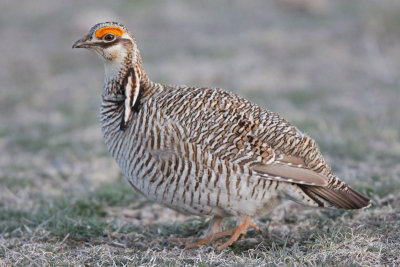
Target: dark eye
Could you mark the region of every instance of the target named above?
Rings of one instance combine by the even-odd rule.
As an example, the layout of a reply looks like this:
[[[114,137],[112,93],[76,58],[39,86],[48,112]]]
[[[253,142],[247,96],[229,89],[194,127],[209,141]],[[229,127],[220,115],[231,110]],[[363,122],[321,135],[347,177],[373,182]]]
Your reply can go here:
[[[110,42],[108,41],[113,41],[115,39],[115,35],[113,34],[106,34],[103,38],[103,40],[107,41]]]

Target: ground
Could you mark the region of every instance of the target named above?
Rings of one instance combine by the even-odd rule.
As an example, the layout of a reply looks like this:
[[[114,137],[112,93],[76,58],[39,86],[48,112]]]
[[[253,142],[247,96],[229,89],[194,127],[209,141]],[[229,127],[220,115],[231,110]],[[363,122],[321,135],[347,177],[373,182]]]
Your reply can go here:
[[[270,266],[278,265],[301,266],[352,266],[400,265],[400,79],[400,3],[395,0],[363,0],[185,1],[34,1],[21,3],[9,0],[0,3],[0,70],[0,265],[46,265],[79,266],[121,265]],[[245,238],[219,253],[213,245],[191,250],[184,249],[182,245],[169,242],[169,238],[196,235],[207,227],[208,218],[188,217],[146,200],[131,189],[104,146],[99,125],[98,108],[103,80],[103,68],[99,59],[88,51],[71,49],[72,44],[87,32],[93,24],[110,19],[125,23],[135,35],[149,76],[156,82],[218,87],[235,92],[281,115],[315,139],[337,175],[349,184],[372,199],[372,207],[359,211],[343,211],[306,208],[287,201],[273,212],[257,219],[261,232],[251,230]],[[223,223],[227,228],[235,223],[232,219]]]

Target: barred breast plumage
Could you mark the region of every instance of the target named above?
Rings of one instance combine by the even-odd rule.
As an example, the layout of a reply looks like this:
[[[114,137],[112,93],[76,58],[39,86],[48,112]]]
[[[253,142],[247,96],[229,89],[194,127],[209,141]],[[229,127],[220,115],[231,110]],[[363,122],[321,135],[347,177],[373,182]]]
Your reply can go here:
[[[245,234],[249,226],[258,227],[249,218],[267,213],[278,204],[282,198],[288,198],[307,205],[348,209],[359,209],[369,205],[369,200],[352,189],[334,175],[322,156],[315,142],[279,116],[235,94],[220,89],[162,85],[153,82],[147,77],[133,36],[123,25],[113,22],[96,24],[86,36],[76,42],[73,47],[83,47],[93,49],[103,58],[106,72],[101,108],[101,125],[106,145],[132,186],[148,198],[184,213],[214,217],[206,237],[186,247],[195,247],[230,234],[231,238],[218,248],[223,249],[236,241],[241,234]],[[221,219],[234,215],[239,218],[238,226],[220,233]]]

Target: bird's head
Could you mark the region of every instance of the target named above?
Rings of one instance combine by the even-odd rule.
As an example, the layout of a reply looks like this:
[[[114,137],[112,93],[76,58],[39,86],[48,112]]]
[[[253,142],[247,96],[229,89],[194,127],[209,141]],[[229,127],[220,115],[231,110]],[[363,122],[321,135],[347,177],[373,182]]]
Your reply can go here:
[[[125,26],[117,22],[106,22],[102,23],[98,23],[91,28],[87,34],[73,44],[72,48],[86,48],[96,52],[104,62],[106,74],[106,78],[112,78],[123,70],[140,65],[140,57],[134,37]]]
[[[103,92],[104,96],[122,95],[124,98],[124,115],[121,124],[121,129],[124,129],[131,115],[132,111],[136,110],[139,104],[139,97],[143,89],[141,84],[149,82],[146,74],[143,69],[139,52],[134,38],[127,28],[121,24],[116,22],[106,22],[94,25],[85,36],[80,39],[73,44],[72,48],[86,48],[95,51],[104,62],[105,70],[105,84]]]

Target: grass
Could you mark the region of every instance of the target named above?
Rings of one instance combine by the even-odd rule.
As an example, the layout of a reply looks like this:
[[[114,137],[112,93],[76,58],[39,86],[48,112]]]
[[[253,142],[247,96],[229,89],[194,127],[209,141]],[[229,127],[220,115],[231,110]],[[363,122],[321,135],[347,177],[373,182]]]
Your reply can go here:
[[[0,232],[8,237],[20,236],[21,234],[32,233],[32,229],[42,229],[49,232],[53,237],[63,238],[68,235],[69,239],[87,241],[92,237],[102,236],[107,229],[112,229],[113,225],[112,222],[107,222],[107,208],[118,206],[124,206],[137,200],[138,196],[128,185],[126,181],[120,179],[113,183],[102,186],[93,191],[81,196],[69,196],[65,195],[54,199],[41,199],[37,208],[33,210],[17,210],[5,207],[0,208]],[[21,183],[17,186],[25,186],[25,183]]]
[[[48,257],[55,264],[59,264],[66,260],[72,263],[83,264],[93,263],[108,264],[115,262],[122,264],[155,264],[172,265],[191,264],[195,265],[216,263],[226,265],[236,263],[236,264],[267,265],[271,264],[276,265],[280,264],[291,265],[337,265],[341,266],[358,265],[360,257],[369,257],[370,264],[384,264],[398,260],[396,244],[387,245],[383,248],[381,239],[385,238],[380,234],[373,234],[362,227],[357,229],[358,233],[354,232],[353,225],[338,226],[338,221],[324,220],[324,226],[319,222],[315,228],[300,232],[300,236],[291,234],[275,237],[273,241],[266,238],[261,243],[252,241],[247,238],[234,245],[226,252],[222,254],[218,254],[206,247],[195,251],[182,251],[177,257],[175,253],[181,248],[174,247],[162,240],[153,241],[151,248],[139,245],[143,236],[139,233],[131,237],[131,242],[125,241],[128,247],[110,246],[105,247],[101,243],[93,242],[89,248],[84,250],[79,259],[75,258],[74,247],[80,244],[69,240],[63,242],[62,249],[58,252],[60,246],[58,242],[53,243],[53,247],[46,247],[49,252],[57,257]],[[4,249],[24,250],[24,246],[20,244]],[[113,244],[111,238],[102,238],[103,243]],[[205,253],[209,254],[207,258],[201,255]],[[105,253],[113,256],[103,257]],[[152,235],[147,237],[151,239],[156,236]],[[349,257],[349,250],[351,254],[356,257]],[[226,258],[227,254],[232,256]],[[331,228],[335,230],[325,230]]]
[[[5,175],[0,177],[0,183],[1,185],[6,187],[10,190],[14,192],[18,191],[19,189],[24,187],[33,186],[34,184],[35,183],[31,180],[26,178],[15,179],[17,178]]]
[[[114,182],[105,184],[84,195],[63,196],[55,199],[42,199],[35,210],[20,210],[0,208],[0,257],[23,264],[35,263],[60,265],[66,260],[71,263],[82,264],[96,263],[101,264],[162,264],[171,266],[185,264],[196,265],[217,263],[222,264],[231,264],[233,258],[238,257],[243,264],[326,265],[339,265],[343,266],[358,265],[360,258],[368,257],[370,264],[382,264],[399,261],[398,255],[400,235],[398,231],[400,227],[398,198],[380,207],[375,206],[364,211],[356,212],[329,210],[312,210],[305,213],[295,213],[285,210],[283,216],[279,219],[267,216],[260,219],[261,233],[251,230],[243,240],[236,243],[223,253],[216,253],[212,247],[207,246],[197,250],[181,250],[181,244],[175,244],[168,241],[170,237],[196,236],[207,228],[208,221],[203,218],[191,218],[180,223],[160,223],[137,226],[127,223],[123,215],[107,212],[111,208],[116,208],[120,211],[128,206],[138,210],[146,200],[137,195],[127,185],[121,177]],[[32,240],[39,241],[40,251],[34,253],[41,253],[40,260],[28,259],[20,259],[20,255],[25,253],[26,249],[33,249]],[[230,227],[234,225],[234,220],[226,220],[223,226]],[[213,259],[200,257],[201,253],[213,254]],[[83,253],[82,257],[76,258],[77,248]],[[180,250],[180,258],[176,258],[176,250]],[[108,253],[110,257],[104,257],[103,253]],[[356,257],[348,257],[349,252]],[[226,255],[231,255],[227,260]]]

